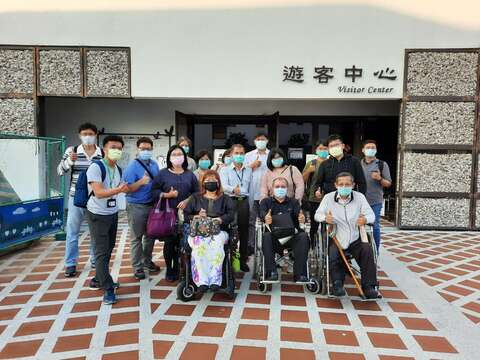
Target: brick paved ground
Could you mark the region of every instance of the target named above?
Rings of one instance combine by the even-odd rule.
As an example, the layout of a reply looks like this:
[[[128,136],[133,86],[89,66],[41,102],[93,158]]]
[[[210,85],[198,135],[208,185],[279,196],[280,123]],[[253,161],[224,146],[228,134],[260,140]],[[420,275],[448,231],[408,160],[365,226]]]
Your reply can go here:
[[[330,299],[305,293],[286,273],[282,285],[274,286],[271,293],[263,294],[257,291],[250,273],[236,280],[238,291],[234,301],[209,293],[199,300],[184,304],[176,299],[175,288],[163,280],[164,272],[140,282],[132,278],[129,257],[129,231],[123,220],[112,262],[114,277],[120,281],[119,302],[112,307],[101,304],[102,292],[87,289],[87,281],[93,273],[88,264],[88,231],[82,232],[81,241],[80,275],[73,279],[65,279],[63,275],[64,244],[47,238],[25,250],[0,258],[0,358],[59,359],[230,359],[420,359],[474,359],[480,338],[477,324],[480,317],[479,300],[480,243],[478,233],[400,232],[390,228],[384,237],[386,246],[380,259],[381,270],[379,274],[384,298],[377,302],[360,302],[352,285],[348,285],[349,298]],[[155,248],[157,263],[161,264],[161,244]]]

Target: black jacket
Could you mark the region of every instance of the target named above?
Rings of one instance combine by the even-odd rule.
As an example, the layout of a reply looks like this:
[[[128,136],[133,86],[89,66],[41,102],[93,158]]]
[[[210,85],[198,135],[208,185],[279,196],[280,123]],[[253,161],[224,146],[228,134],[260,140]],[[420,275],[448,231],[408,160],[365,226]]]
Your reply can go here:
[[[299,200],[288,198],[287,196],[283,202],[278,202],[275,198],[271,197],[267,197],[260,201],[259,215],[262,221],[264,221],[265,217],[270,209],[272,210],[272,215],[277,215],[283,213],[290,213],[292,218],[293,223],[298,231],[302,231],[299,226],[298,216],[301,210]]]
[[[333,157],[331,157],[321,163],[318,173],[317,180],[315,187],[317,190],[320,186],[324,193],[328,193],[336,191],[335,184],[335,180],[337,175],[342,172],[347,172],[353,175],[357,190],[365,195],[367,189],[365,176],[359,159],[349,154],[344,154],[340,161]]]
[[[218,217],[222,219],[222,224],[221,226],[222,230],[227,230],[229,224],[233,222],[234,218],[234,204],[230,197],[223,194],[221,196],[214,200],[210,210],[212,211],[210,212],[208,208],[209,200],[205,198],[202,194],[196,193],[191,196],[185,209],[184,210],[185,218],[189,223],[193,218],[193,217],[199,213],[202,208],[207,211],[207,216],[214,218]]]

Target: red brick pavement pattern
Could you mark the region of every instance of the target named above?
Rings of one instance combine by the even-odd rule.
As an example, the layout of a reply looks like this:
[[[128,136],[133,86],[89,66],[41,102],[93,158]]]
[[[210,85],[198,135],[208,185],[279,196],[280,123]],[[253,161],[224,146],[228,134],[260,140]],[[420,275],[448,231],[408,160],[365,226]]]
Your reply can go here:
[[[152,358],[212,359],[216,357],[238,359],[264,359],[269,351],[273,351],[273,357],[283,359],[310,359],[319,358],[342,359],[389,358],[415,358],[419,353],[429,358],[441,358],[442,354],[456,352],[455,347],[447,339],[383,271],[379,271],[379,277],[385,298],[377,302],[361,302],[358,297],[334,299],[304,293],[303,288],[287,280],[267,294],[259,293],[249,275],[236,279],[241,290],[233,301],[218,295],[205,294],[204,298],[185,304],[176,299],[175,286],[163,280],[164,273],[153,275],[140,286],[138,281],[132,277],[129,260],[129,231],[122,225],[112,261],[113,276],[121,282],[119,303],[110,307],[101,304],[101,292],[87,290],[88,277],[93,274],[88,264],[88,235],[81,242],[79,268],[82,272],[73,279],[63,278],[63,262],[64,244],[47,238],[25,250],[0,258],[0,359],[16,357],[46,358],[52,353],[63,358],[84,358],[88,351],[97,351],[102,359],[139,359],[141,352],[151,354]],[[394,243],[394,236],[385,235],[385,243],[388,249],[398,251],[398,255],[412,258],[417,267],[423,262],[434,263],[435,256],[422,259],[411,256],[441,246],[461,244],[465,252],[478,254],[479,248],[471,237],[457,234],[458,241],[449,242],[433,237],[410,238],[398,235],[399,243]],[[425,266],[425,273],[451,274],[444,270],[454,268],[475,274],[480,265],[462,255],[460,260],[451,260],[455,265],[438,264],[433,270]],[[437,289],[455,298],[459,297],[458,290],[452,286],[475,292],[474,286],[480,279],[475,275]],[[469,315],[479,314],[477,298],[461,305]],[[457,253],[458,248],[441,251],[441,260],[449,260],[445,255]],[[155,250],[157,263],[164,266],[160,260],[161,244]],[[350,283],[346,286],[350,292],[354,286]],[[141,291],[147,296],[140,298]]]
[[[411,271],[419,276],[423,281],[434,289],[446,300],[459,308],[467,318],[476,324],[480,324],[480,234],[472,232],[433,232],[400,231],[396,232],[389,232],[382,235],[383,246],[399,260],[404,262]]]

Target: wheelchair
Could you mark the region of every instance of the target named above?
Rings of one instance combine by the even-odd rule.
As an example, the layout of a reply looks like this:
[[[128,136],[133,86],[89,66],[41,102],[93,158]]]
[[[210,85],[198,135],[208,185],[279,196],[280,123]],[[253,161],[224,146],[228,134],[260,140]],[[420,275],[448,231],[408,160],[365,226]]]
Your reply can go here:
[[[262,248],[262,241],[265,230],[265,224],[258,217],[256,221],[255,232],[254,267],[253,269],[254,273],[253,275],[257,282],[257,288],[260,292],[265,293],[269,291],[269,284],[280,283],[280,280],[276,281],[272,281],[266,280],[265,272],[264,259]],[[310,239],[310,243],[307,261],[307,274],[308,282],[304,283],[304,287],[309,293],[317,294],[322,291],[321,284],[321,262],[319,257],[321,253],[320,244],[314,239]],[[288,264],[293,265],[293,250],[287,246],[286,248],[284,247],[282,255],[274,261],[277,268],[282,262],[287,261]],[[308,235],[308,229],[305,230]],[[287,252],[285,255],[285,248]]]
[[[190,226],[190,224],[184,223],[182,228],[183,236],[181,236],[180,253],[180,281],[177,287],[177,299],[186,302],[193,300],[199,292],[197,285],[193,282],[191,267],[191,249],[188,243],[188,237]],[[238,230],[236,224],[231,224],[228,228],[228,242],[224,246],[225,255],[222,266],[222,283],[218,292],[216,292],[226,294],[229,299],[233,299],[235,295],[235,279],[232,266],[232,258],[238,239]]]
[[[321,294],[330,297],[334,297],[331,293],[332,284],[330,279],[329,258],[329,252],[328,250],[330,245],[333,240],[332,238],[335,234],[335,228],[329,230],[327,223],[322,222],[319,227],[317,237],[319,244],[320,274]],[[367,238],[372,252],[375,265],[378,270],[378,255],[376,246],[373,235],[373,225],[368,223],[365,227]],[[353,256],[346,251],[343,252],[352,270],[355,277],[360,277],[361,273],[359,266],[356,262],[353,262]],[[363,301],[368,299],[362,297]],[[350,275],[348,271],[345,275]],[[381,298],[380,293],[378,298]],[[369,300],[375,300],[374,298]]]

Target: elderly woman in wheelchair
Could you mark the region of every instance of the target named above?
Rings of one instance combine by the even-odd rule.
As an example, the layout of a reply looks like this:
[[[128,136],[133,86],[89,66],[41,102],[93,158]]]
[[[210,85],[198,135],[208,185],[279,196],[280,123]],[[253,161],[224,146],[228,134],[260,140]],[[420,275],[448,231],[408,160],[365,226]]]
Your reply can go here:
[[[275,260],[275,253],[282,252],[285,247],[293,249],[294,258],[294,278],[295,282],[305,284],[309,283],[307,264],[307,260],[309,249],[309,237],[302,227],[305,223],[305,217],[301,211],[300,204],[298,200],[287,197],[288,182],[285,178],[281,177],[275,179],[272,184],[273,190],[273,196],[263,199],[260,203],[260,207],[259,216],[265,223],[261,246],[264,262],[264,278],[265,282],[278,282],[278,275]]]
[[[344,282],[346,268],[349,270],[362,297],[369,299],[375,299],[379,297],[375,258],[375,251],[364,232],[366,225],[374,222],[375,216],[365,197],[362,193],[352,190],[354,186],[354,180],[352,175],[346,172],[342,172],[337,175],[335,184],[337,191],[326,194],[323,198],[320,205],[315,214],[315,221],[326,223],[328,231],[327,242],[329,248],[327,265],[329,269],[328,273],[333,283],[333,296],[345,296]],[[351,255],[359,265],[361,276],[361,288],[353,273],[345,254]]]
[[[229,275],[227,280],[224,273],[225,248],[229,249],[227,245],[229,240],[229,226],[234,220],[234,206],[230,198],[223,193],[219,176],[215,171],[207,170],[200,181],[200,192],[191,196],[184,211],[186,223],[190,223],[188,234],[186,236],[191,251],[186,271],[188,275],[182,291],[189,286],[189,278],[193,281],[199,292],[203,293],[210,289],[215,292],[220,290],[222,283],[228,287],[228,291],[233,293],[230,261],[227,261],[226,269]],[[188,297],[183,294],[180,298]]]

